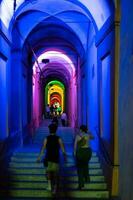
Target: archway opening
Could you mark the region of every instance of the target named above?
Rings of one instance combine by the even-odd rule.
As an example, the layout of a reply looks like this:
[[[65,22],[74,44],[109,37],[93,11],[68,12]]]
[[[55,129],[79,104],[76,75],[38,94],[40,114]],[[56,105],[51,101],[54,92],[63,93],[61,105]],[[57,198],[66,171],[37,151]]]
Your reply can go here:
[[[62,113],[65,109],[65,89],[64,84],[59,81],[55,80],[54,80],[52,81],[51,81],[46,85],[45,90],[45,107],[48,103],[51,107],[51,105],[56,105],[57,107],[57,109],[60,105],[62,109]]]
[[[75,84],[76,80],[75,71],[75,67],[72,60],[65,54],[62,52],[58,50],[47,50],[40,55],[35,62],[33,66],[33,115],[37,126],[39,125],[40,117],[43,113],[42,112],[42,108],[45,109],[44,107],[48,104],[51,106],[52,103],[59,105],[57,106],[61,105],[63,111],[67,113],[69,121],[69,125],[73,127],[75,126],[75,121],[77,113],[77,106],[75,102],[77,101],[77,89]],[[41,61],[45,59],[49,59],[49,63],[45,64]],[[43,97],[42,92],[44,90],[45,98]],[[51,77],[51,74],[53,78],[50,79],[49,76]],[[57,80],[60,78],[62,81]],[[40,86],[41,83],[41,88]]]

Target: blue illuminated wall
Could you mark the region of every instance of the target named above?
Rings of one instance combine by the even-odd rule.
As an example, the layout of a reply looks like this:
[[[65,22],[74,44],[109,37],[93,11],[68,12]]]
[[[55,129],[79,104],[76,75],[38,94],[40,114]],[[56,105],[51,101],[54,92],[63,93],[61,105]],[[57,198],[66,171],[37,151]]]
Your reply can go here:
[[[0,59],[0,140],[4,140],[7,136],[8,130],[8,114],[7,99],[7,92],[6,88],[7,90],[6,77],[6,61],[4,61],[1,57]]]
[[[11,135],[15,133],[13,132],[21,131],[22,125],[22,97],[21,93],[22,89],[22,74],[21,57],[20,50],[15,50],[12,55],[11,60],[11,65],[12,73],[10,75],[10,80],[11,84],[10,91],[10,102],[9,106],[10,118],[10,133]]]
[[[20,128],[18,133],[15,128],[13,132],[12,126],[13,128],[14,124],[11,124],[12,120],[13,117],[18,109],[17,103],[13,108],[12,113],[11,115],[11,111],[12,105],[11,102],[11,94],[10,92],[14,81],[17,86],[18,82],[17,80],[18,74],[14,77],[14,78],[11,82],[11,74],[15,74],[14,67],[11,71],[11,61],[10,56],[11,44],[11,38],[9,37],[9,33],[8,31],[2,22],[1,20],[0,23],[0,146],[1,150],[0,159],[3,162],[14,150],[20,143]],[[17,120],[17,114],[16,116],[16,122]],[[14,61],[15,63],[15,58]]]
[[[29,100],[27,94],[28,93],[28,89],[27,86],[28,82],[27,77],[28,79],[27,74],[27,67],[23,66],[22,79],[22,127],[25,127],[27,124],[27,117],[28,117],[27,113],[28,107],[27,109],[28,105],[28,99],[30,102],[30,98]]]
[[[120,32],[120,58],[119,79],[119,151],[120,155],[119,159],[120,165],[120,172],[119,176],[120,180],[120,190],[119,195],[120,193],[121,200],[131,200],[133,197],[133,28],[132,24],[133,20],[133,4],[132,0],[128,0],[130,1],[121,1],[121,11],[122,17],[121,15]]]
[[[111,82],[110,77],[111,71],[110,73],[111,60],[110,55],[108,55],[104,58],[103,58],[101,66],[102,67],[101,69],[100,86],[101,93],[100,96],[100,108],[101,114],[100,119],[101,137],[109,141],[111,136],[111,84],[110,86]]]
[[[82,74],[81,75],[81,83],[82,81],[81,86],[81,111],[82,119],[81,117],[82,121],[82,124],[87,124],[87,97],[86,99],[87,95],[87,89],[86,78],[86,74],[84,73]]]
[[[98,150],[99,146],[99,142],[98,137],[96,133],[96,127],[99,131],[98,133],[107,147],[107,150],[112,158],[113,159],[112,145],[113,135],[113,97],[114,83],[113,75],[114,67],[113,69],[114,63],[114,45],[112,45],[114,42],[114,28],[110,28],[112,22],[111,18],[97,34],[94,29],[93,24],[90,24],[89,35],[88,48],[85,65],[81,68],[81,113],[82,115],[81,122],[86,124],[95,137],[95,141],[92,141],[92,146],[94,150]]]
[[[5,29],[4,25],[0,19],[0,140],[5,140],[7,138],[8,134],[8,80],[7,80],[8,78],[7,74],[8,70],[7,66],[9,54],[10,45],[10,41],[8,36],[6,28]]]
[[[97,151],[98,149],[98,143],[95,131],[95,127],[99,126],[98,125],[98,109],[97,92],[98,94],[97,87],[97,48],[95,44],[95,32],[94,27],[92,23],[90,23],[88,38],[87,48],[87,52],[84,65],[81,67],[80,72],[80,81],[81,87],[80,85],[81,90],[80,94],[81,94],[79,102],[81,101],[81,106],[80,111],[81,109],[81,115],[80,124],[82,123],[87,125],[89,130],[90,130],[95,137],[95,140],[91,142],[91,145],[94,151]]]
[[[94,150],[98,150],[98,144],[97,137],[95,131],[95,127],[99,126],[98,125],[98,99],[97,92],[98,94],[97,81],[97,48],[95,44],[95,34],[96,34],[94,30],[93,24],[91,24],[90,28],[89,37],[88,52],[88,58],[87,65],[88,67],[86,71],[87,71],[88,75],[88,82],[87,80],[88,88],[88,94],[87,98],[88,104],[88,118],[87,123],[90,130],[93,134],[95,136],[95,140],[93,141],[92,142],[92,146]]]
[[[99,114],[98,115],[99,135],[101,138],[105,148],[104,152],[105,151],[107,151],[110,158],[113,162],[114,151],[113,153],[113,144],[114,124],[114,73],[114,43],[114,39],[115,37],[114,32],[113,19],[114,18],[110,18],[104,25],[96,37],[96,45],[98,49],[97,56],[98,68],[97,66],[98,73],[97,71],[98,77],[98,85],[97,83],[98,89],[98,110]]]

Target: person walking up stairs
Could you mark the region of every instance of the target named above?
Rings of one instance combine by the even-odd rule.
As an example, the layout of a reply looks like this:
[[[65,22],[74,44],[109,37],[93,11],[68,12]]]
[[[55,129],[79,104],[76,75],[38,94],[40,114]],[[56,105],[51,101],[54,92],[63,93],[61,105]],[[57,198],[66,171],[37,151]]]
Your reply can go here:
[[[33,144],[28,145],[16,150],[12,156],[8,167],[8,174],[2,174],[0,178],[3,180],[0,184],[0,199],[5,200],[10,199],[8,200],[37,199],[35,200],[43,199],[47,200],[52,198],[52,193],[46,190],[47,186],[46,169],[43,165],[43,163],[36,163],[36,160],[40,151],[40,146],[43,142],[44,138],[48,136],[48,127],[43,125],[39,127],[33,140]],[[101,166],[96,152],[92,152],[92,156],[89,164],[89,168],[90,182],[86,183],[86,184],[83,190],[77,190],[78,182],[78,178],[77,171],[73,154],[73,144],[74,140],[73,133],[73,129],[69,127],[58,127],[58,134],[62,139],[65,146],[66,151],[67,155],[67,162],[65,163],[62,162],[62,167],[60,173],[60,181],[58,193],[56,197],[59,199],[69,200],[70,199],[97,199],[105,200],[109,199],[109,194]]]

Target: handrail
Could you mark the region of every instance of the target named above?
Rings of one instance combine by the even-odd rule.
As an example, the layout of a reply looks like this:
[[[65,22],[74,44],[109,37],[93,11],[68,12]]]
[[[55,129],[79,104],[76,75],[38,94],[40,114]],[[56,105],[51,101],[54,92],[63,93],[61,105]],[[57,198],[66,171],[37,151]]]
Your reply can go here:
[[[99,128],[95,127],[97,138],[98,136],[99,141],[102,146],[104,150],[104,152],[101,148],[102,151],[101,151],[103,155],[104,159],[108,165],[110,165],[112,167],[118,167],[121,165],[115,165],[113,161],[112,161],[108,152],[106,148],[102,139],[98,133],[98,129]]]

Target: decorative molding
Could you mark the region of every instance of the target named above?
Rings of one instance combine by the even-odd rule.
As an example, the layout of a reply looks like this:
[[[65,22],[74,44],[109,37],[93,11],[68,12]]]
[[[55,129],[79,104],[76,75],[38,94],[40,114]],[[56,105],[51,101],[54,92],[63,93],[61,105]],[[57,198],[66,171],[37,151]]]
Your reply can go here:
[[[96,46],[99,46],[101,42],[105,39],[110,32],[112,32],[112,31],[115,27],[115,23],[113,15],[112,17],[111,15],[99,31],[96,36],[95,41]]]
[[[12,44],[11,40],[7,37],[7,35],[1,30],[5,30],[6,33],[6,29],[5,29],[3,24],[1,20],[0,21],[0,35],[6,42],[10,47]]]
[[[2,58],[2,60],[6,61],[5,62],[9,59],[0,51],[0,58]]]

